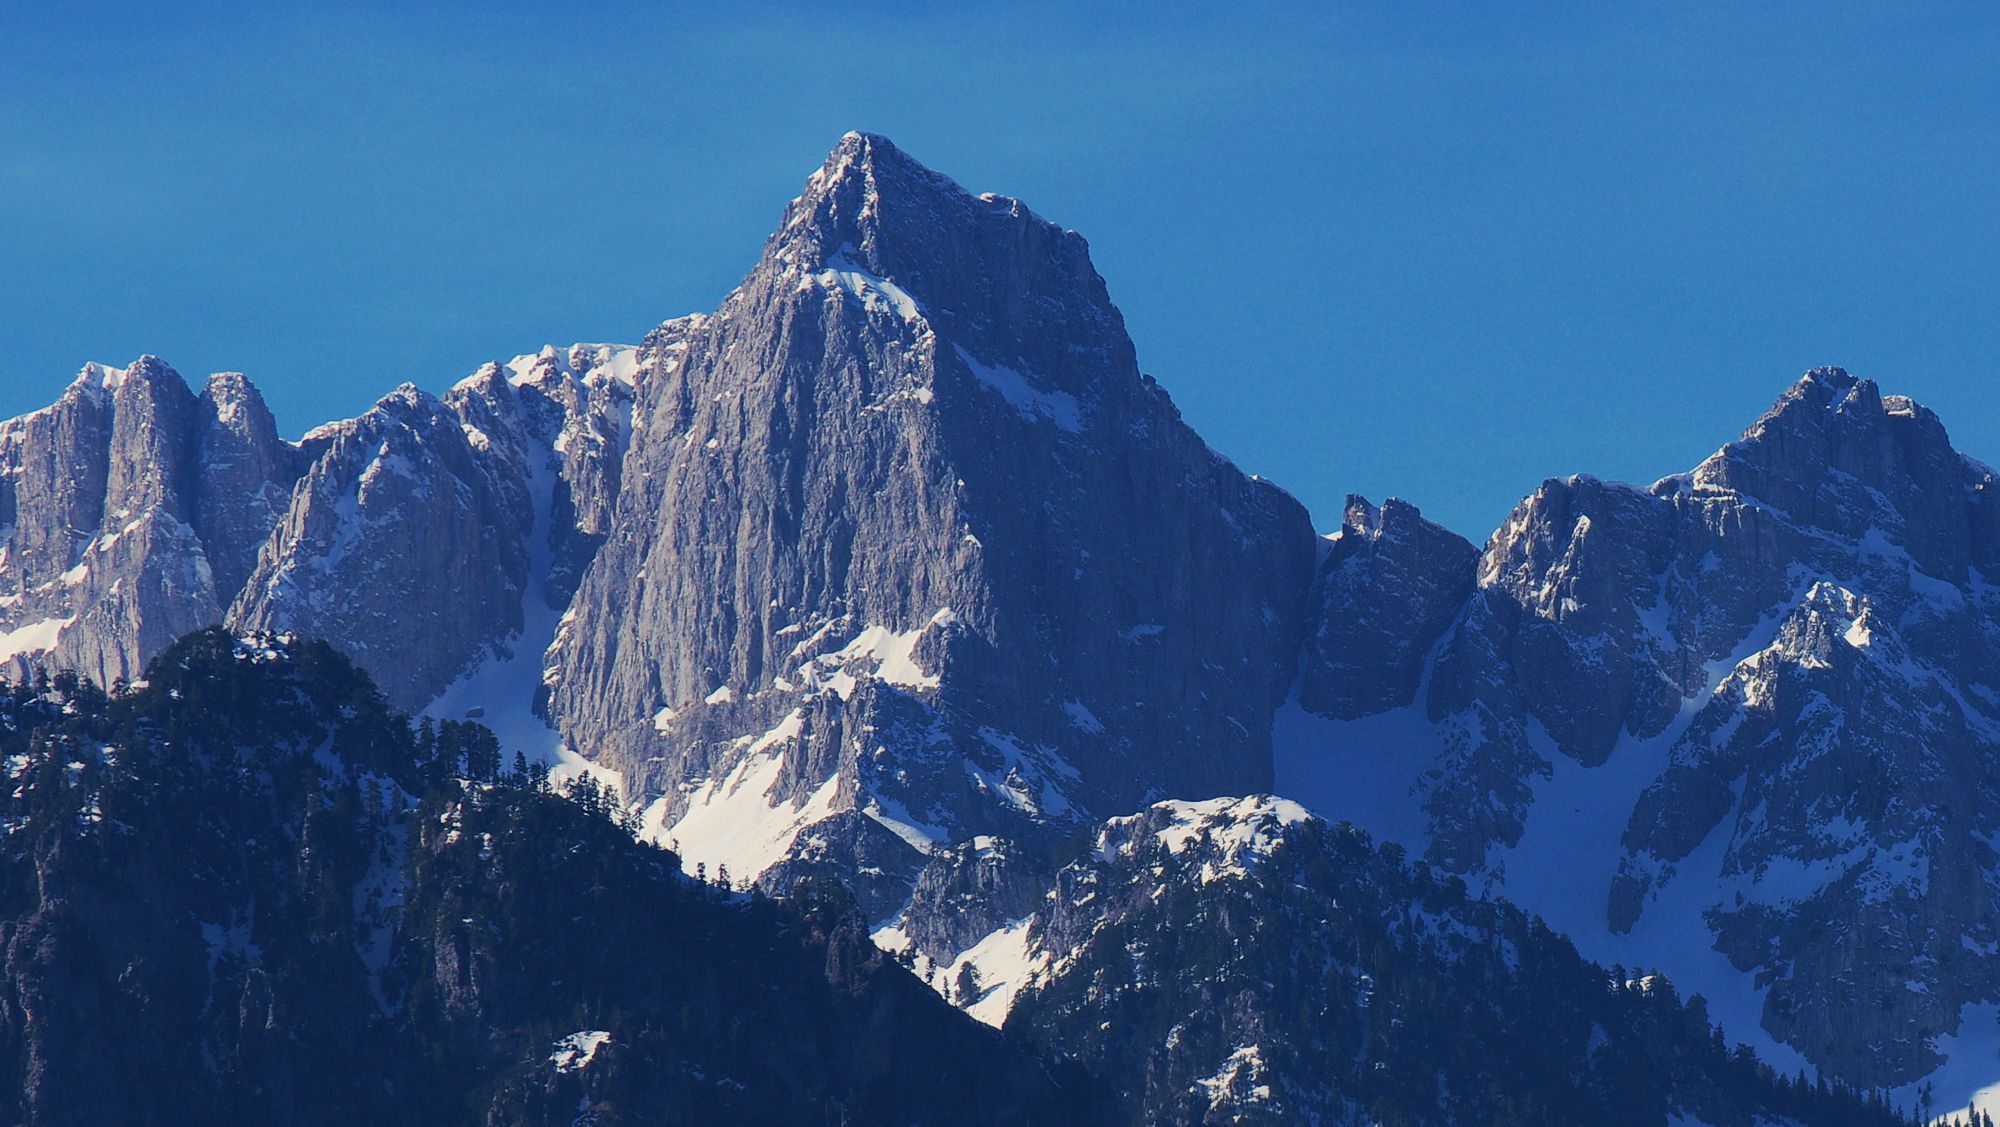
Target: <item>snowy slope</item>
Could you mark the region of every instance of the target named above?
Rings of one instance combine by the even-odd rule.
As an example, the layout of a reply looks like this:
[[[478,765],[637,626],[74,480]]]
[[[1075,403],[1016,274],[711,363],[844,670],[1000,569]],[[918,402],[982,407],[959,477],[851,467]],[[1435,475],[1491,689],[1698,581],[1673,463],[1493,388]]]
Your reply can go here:
[[[1697,469],[1645,489],[1576,478],[1547,482],[1505,522],[1477,560],[1476,584],[1387,706],[1322,692],[1316,712],[1296,694],[1275,722],[1277,789],[1327,817],[1349,820],[1542,915],[1597,960],[1666,973],[1681,990],[1702,993],[1720,1024],[1780,1069],[1807,1066],[1909,1095],[1929,1076],[1945,1107],[2000,1079],[1994,837],[2000,804],[1990,763],[2000,746],[2000,604],[1982,575],[2000,550],[1990,506],[1992,473],[1952,451],[1934,415],[1835,369],[1804,377],[1764,419]],[[1369,570],[1322,571],[1327,632],[1366,643],[1378,627],[1352,608],[1385,602],[1425,608],[1438,588],[1412,587],[1408,539],[1376,550]]]

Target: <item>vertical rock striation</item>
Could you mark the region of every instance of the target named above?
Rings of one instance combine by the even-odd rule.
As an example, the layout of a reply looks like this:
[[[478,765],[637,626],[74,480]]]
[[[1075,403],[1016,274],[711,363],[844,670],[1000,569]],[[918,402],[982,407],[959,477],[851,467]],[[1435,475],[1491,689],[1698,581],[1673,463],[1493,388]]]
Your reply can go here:
[[[910,867],[930,845],[986,832],[1028,833],[1163,796],[1257,789],[1269,781],[1268,717],[1285,690],[1313,548],[1305,512],[1285,494],[1236,470],[1185,427],[1164,391],[1144,375],[1082,239],[1001,196],[972,196],[878,137],[851,133],[812,177],[740,289],[686,337],[682,360],[643,387],[617,515],[550,656],[553,712],[569,740],[617,769],[653,804],[651,827],[694,857],[748,876],[777,864],[801,841],[823,862],[904,842]],[[817,838],[798,831],[840,812],[860,812]]]
[[[137,677],[149,658],[181,635],[215,623],[269,528],[298,471],[294,451],[277,437],[267,408],[241,377],[219,376],[198,399],[173,369],[149,355],[122,369],[89,364],[53,406],[0,424],[0,657],[18,677],[31,663],[74,669],[104,685]]]

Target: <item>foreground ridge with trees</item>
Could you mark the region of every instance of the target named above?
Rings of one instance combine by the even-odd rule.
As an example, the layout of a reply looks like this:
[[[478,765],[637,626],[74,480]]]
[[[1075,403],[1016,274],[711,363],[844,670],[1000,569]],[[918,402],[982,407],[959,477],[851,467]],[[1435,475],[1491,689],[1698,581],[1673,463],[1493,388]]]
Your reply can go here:
[[[1118,913],[1080,949],[1081,974],[1048,985],[1002,1033],[973,1023],[868,940],[868,925],[837,881],[804,879],[779,898],[686,878],[674,854],[635,840],[618,801],[586,776],[563,784],[471,722],[413,722],[389,708],[365,675],[324,643],[206,631],[177,642],[135,683],[103,692],[72,676],[37,674],[0,695],[0,1102],[0,1121],[39,1125],[210,1122],[500,1124],[711,1122],[1016,1124],[1179,1122],[1171,1093],[1137,1078],[1169,1012],[1210,985],[1263,976],[1329,1008],[1304,1027],[1301,1053],[1332,1051],[1358,1016],[1400,1029],[1378,1037],[1361,1084],[1319,1059],[1324,1092],[1307,1108],[1322,1122],[1448,1123],[1476,1108],[1491,1122],[1579,1122],[1602,1111],[1649,1124],[1690,1109],[1716,1123],[1908,1124],[1877,1097],[1777,1076],[1711,1032],[1698,1003],[1681,1003],[1664,984],[1619,985],[1518,911],[1474,902],[1344,828],[1322,827],[1274,855],[1292,899],[1246,943],[1228,943],[1210,923],[1241,922],[1253,888],[1179,881],[1158,897],[1158,915]],[[1476,983],[1375,926],[1371,913],[1317,897],[1366,889],[1439,901],[1440,918],[1487,919],[1518,951],[1486,962]],[[1514,1037],[1541,1069],[1439,1102],[1436,1079],[1460,1067],[1447,1056],[1484,1037]],[[1346,1002],[1297,978],[1308,938],[1358,950],[1374,994]],[[1158,984],[1122,983],[1111,953],[1142,925],[1177,938],[1181,972]],[[1576,1060],[1560,1037],[1538,1045],[1526,1023],[1594,1021]],[[1194,849],[1141,856],[1146,873],[1202,863]],[[1237,1122],[1290,1120],[1250,1100]],[[1492,1005],[1500,997],[1543,1000],[1511,1018]],[[1084,1035],[1081,1023],[1118,1031],[1124,1049]]]

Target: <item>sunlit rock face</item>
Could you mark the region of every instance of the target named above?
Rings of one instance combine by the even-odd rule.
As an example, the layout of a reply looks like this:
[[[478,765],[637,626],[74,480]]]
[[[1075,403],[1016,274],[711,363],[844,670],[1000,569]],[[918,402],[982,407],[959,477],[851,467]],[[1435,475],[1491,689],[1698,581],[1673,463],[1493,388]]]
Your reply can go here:
[[[847,136],[789,207],[757,266],[714,316],[688,334],[680,362],[643,385],[618,509],[549,658],[553,713],[570,743],[624,772],[629,788],[650,800],[649,829],[706,864],[749,877],[780,863],[901,874],[870,898],[877,907],[900,904],[924,850],[987,832],[1034,837],[1157,797],[1261,789],[1270,783],[1269,716],[1289,684],[1314,548],[1307,516],[1289,496],[1236,470],[1183,425],[1167,394],[1144,374],[1081,236],[1040,219],[1015,199],[971,195],[876,136]]]
[[[308,465],[229,614],[230,625],[244,631],[281,631],[328,638],[371,673],[394,703],[414,711],[483,663],[524,648],[530,661],[547,645],[552,627],[537,627],[566,608],[579,576],[608,530],[630,424],[633,389],[652,358],[624,346],[579,345],[486,365],[438,398],[405,384],[359,417],[315,428],[300,443]],[[678,322],[659,331],[669,339]]]
[[[249,383],[232,373],[213,377],[199,397],[163,362],[149,355],[124,368],[88,364],[54,405],[0,424],[0,657],[17,677],[33,666],[73,669],[106,686],[138,677],[147,660],[181,635],[217,622],[277,517],[300,469],[295,451],[277,437],[270,413]]]

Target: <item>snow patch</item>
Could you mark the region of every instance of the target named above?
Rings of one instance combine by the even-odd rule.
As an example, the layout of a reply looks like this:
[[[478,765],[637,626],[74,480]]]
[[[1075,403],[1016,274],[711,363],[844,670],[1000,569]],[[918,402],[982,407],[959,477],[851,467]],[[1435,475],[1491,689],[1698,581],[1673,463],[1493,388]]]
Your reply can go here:
[[[60,633],[75,622],[75,616],[60,619],[50,618],[26,624],[0,633],[0,661],[10,660],[14,657],[48,651],[56,646]]]
[[[1103,735],[1106,730],[1102,723],[1089,708],[1079,701],[1072,699],[1064,702],[1062,707],[1075,728],[1094,735]]]
[[[815,276],[818,281],[829,288],[843,290],[868,310],[893,310],[904,322],[915,323],[923,319],[924,310],[915,297],[896,283],[871,272],[854,260],[854,247],[844,244],[826,260],[825,268]]]
[[[567,1073],[579,1070],[591,1064],[598,1050],[612,1038],[608,1031],[596,1030],[576,1031],[558,1040],[548,1058],[548,1062],[558,1073]]]
[[[1268,1074],[1268,1068],[1262,1060],[1259,1046],[1253,1044],[1235,1049],[1215,1074],[1196,1081],[1210,1101],[1212,1108],[1225,1103],[1269,1101],[1274,1093],[1270,1085],[1258,1082]]]
[[[979,730],[982,741],[1002,757],[998,775],[968,757],[961,762],[975,787],[1029,814],[1044,817],[1064,817],[1073,813],[1073,806],[1054,776],[1075,780],[1081,777],[1075,768],[1050,748],[1039,744],[1025,747],[1012,735],[983,725]]]
[[[1195,802],[1169,801],[1154,804],[1146,813],[1108,820],[1096,846],[1098,858],[1108,861],[1133,855],[1137,840],[1127,835],[1145,821],[1165,814],[1170,822],[1153,835],[1165,850],[1178,855],[1205,838],[1217,852],[1219,859],[1204,860],[1200,878],[1203,885],[1224,877],[1247,876],[1257,860],[1267,855],[1284,840],[1284,828],[1310,820],[1313,816],[1297,802],[1267,795],[1240,798],[1224,797]]]
[[[1889,1093],[1896,1106],[1914,1107],[1922,1084],[1930,1082],[1935,1106],[1944,1110],[1938,1122],[1946,1122],[1955,1114],[1962,1125],[1967,1106],[2000,1117],[2000,1004],[1981,1003],[1966,1005],[1961,1011],[1958,1033],[1937,1038],[1932,1047],[1947,1059],[1947,1063],[1930,1075]]]
[[[1049,954],[1037,950],[1030,935],[1033,916],[1011,922],[986,936],[947,965],[933,984],[941,991],[952,991],[947,996],[974,1018],[995,1028],[1002,1026],[1013,1001],[1020,991],[1049,967]],[[958,984],[967,966],[972,968],[977,991],[970,1001],[957,995]]]
[[[1040,389],[1023,373],[1003,365],[988,365],[975,358],[961,346],[954,344],[954,349],[960,359],[980,382],[998,393],[1022,416],[1032,421],[1045,418],[1066,432],[1081,433],[1083,426],[1082,412],[1076,398],[1066,392]]]
[[[814,658],[797,669],[797,679],[806,693],[829,688],[846,701],[858,684],[855,673],[909,689],[935,689],[942,683],[938,675],[926,672],[915,658],[915,649],[924,634],[934,626],[948,626],[958,618],[948,606],[935,612],[923,626],[902,633],[880,625],[867,627],[837,651]],[[794,657],[816,644],[831,630],[831,623],[791,649]],[[873,664],[872,671],[864,663]]]
[[[662,797],[649,806],[642,818],[640,837],[676,850],[687,870],[703,864],[713,874],[726,866],[732,878],[755,878],[787,856],[801,831],[837,812],[841,780],[838,773],[829,778],[802,802],[789,803],[772,799],[786,767],[783,744],[796,738],[803,730],[803,713],[795,710],[769,732],[749,740],[745,753],[723,777],[707,779],[689,793],[685,810],[675,822],[667,823],[670,798]]]

